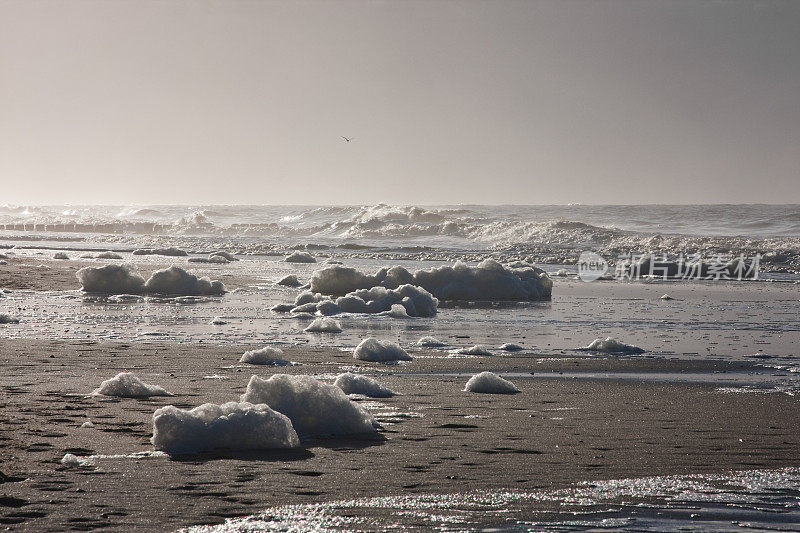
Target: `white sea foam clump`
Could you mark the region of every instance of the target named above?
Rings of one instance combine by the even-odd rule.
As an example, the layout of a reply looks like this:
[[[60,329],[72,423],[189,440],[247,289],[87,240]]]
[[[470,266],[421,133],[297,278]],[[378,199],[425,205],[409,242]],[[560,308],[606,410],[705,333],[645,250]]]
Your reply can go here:
[[[20,319],[9,314],[5,313],[0,313],[0,324],[18,324],[20,321]]]
[[[315,293],[310,291],[304,291],[299,293],[295,299],[294,305],[298,307],[308,303],[317,303],[325,299],[324,295],[319,293]]]
[[[550,299],[552,282],[544,271],[535,267],[516,269],[507,269],[493,259],[486,259],[473,268],[459,262],[452,267],[448,266],[417,271],[414,275],[415,284],[420,285],[437,297],[446,300],[511,300],[516,301]]]
[[[234,262],[240,260],[232,254],[228,252],[224,251],[215,251],[209,254],[209,259],[216,257],[221,257],[229,262]]]
[[[354,351],[354,358],[360,360],[376,362],[387,362],[403,360],[408,361],[412,360],[411,356],[396,343],[389,341],[382,341],[373,337],[369,337],[361,341]]]
[[[226,264],[231,262],[222,255],[211,255],[207,257],[191,257],[187,259],[188,262],[193,263],[201,263],[222,264]]]
[[[133,373],[129,372],[121,372],[114,377],[102,382],[100,386],[91,393],[94,395],[99,395],[130,398],[137,398],[155,396],[169,396],[173,395],[159,386],[145,383]]]
[[[71,453],[66,453],[59,462],[63,465],[71,468],[78,467],[89,467],[94,466],[93,463],[90,459],[78,456]]]
[[[304,263],[317,263],[316,259],[307,252],[296,251],[285,258],[283,262]]]
[[[267,346],[259,349],[246,351],[240,359],[240,362],[254,364],[276,366],[286,366],[291,365],[291,362],[283,359],[284,352],[280,348],[270,347]]]
[[[220,405],[207,403],[190,410],[183,410],[170,405],[157,409],[153,415],[154,434],[151,440],[155,448],[173,455],[215,450],[221,448],[232,450],[247,450],[293,448],[299,446],[299,439],[288,417],[272,409],[268,405],[230,402]]]
[[[520,351],[524,349],[522,346],[512,343],[505,343],[501,345],[500,345],[498,349],[505,351]]]
[[[107,259],[118,260],[123,258],[120,254],[110,251],[106,251],[100,253],[95,256],[96,259]]]
[[[145,249],[137,249],[133,251],[133,255],[161,255],[166,256],[179,257],[188,256],[188,253],[186,251],[179,249],[175,247],[169,247],[167,248]]]
[[[431,336],[424,336],[417,341],[417,345],[424,347],[442,347],[447,344]]]
[[[359,289],[368,289],[372,287],[377,286],[385,279],[386,269],[383,269],[374,276],[366,275],[351,267],[345,267],[336,265],[313,272],[311,279],[311,290],[315,292],[323,292],[329,295],[344,295]]]
[[[502,378],[495,374],[487,371],[472,376],[468,381],[464,390],[469,392],[495,394],[511,394],[520,392],[518,388],[511,382]]]
[[[466,348],[460,348],[455,351],[456,354],[467,355],[485,356],[489,356],[493,355],[485,346],[481,345],[476,345]]]
[[[134,294],[143,292],[145,282],[144,278],[135,271],[133,265],[106,265],[102,267],[86,267],[82,268],[76,272],[77,279],[82,283],[82,287],[85,292],[91,292],[113,294]]]
[[[327,317],[318,317],[308,326],[303,330],[306,332],[315,332],[338,333],[342,331],[342,328],[340,323],[334,319]]]
[[[228,323],[227,322],[224,318],[220,316],[216,316],[210,321],[210,325],[225,325]]]
[[[144,286],[145,291],[149,293],[189,295],[212,295],[221,294],[225,291],[222,282],[218,281],[211,281],[208,277],[200,278],[177,266],[173,266],[166,269],[155,271],[147,281]]]
[[[176,266],[154,272],[146,282],[134,269],[133,265],[106,265],[102,267],[84,267],[76,272],[76,276],[81,283],[83,291],[88,292],[111,294],[132,294],[151,293],[177,295],[215,295],[225,293],[224,286],[220,281],[211,281],[208,277],[200,278]]]
[[[316,313],[320,315],[332,315],[337,314],[342,312],[341,307],[333,301],[329,300],[324,300],[316,304]]]
[[[394,305],[399,305],[403,307],[407,316],[416,317],[430,317],[435,316],[439,301],[423,288],[408,284],[398,286],[394,289],[390,289],[380,286],[375,286],[368,289],[359,289],[332,300],[330,296],[309,290],[301,292],[295,299],[294,305],[291,309],[291,313],[315,313],[325,315],[336,314],[340,312],[351,313],[374,313],[391,312]],[[395,309],[391,316],[402,317],[400,309]]]
[[[358,394],[374,398],[386,398],[396,395],[393,391],[383,386],[376,380],[367,376],[347,372],[339,375],[335,380],[334,385],[342,389],[347,394]]]
[[[350,401],[346,394],[339,387],[324,383],[309,376],[292,376],[284,374],[275,374],[268,379],[252,376],[240,401],[258,404],[265,404],[288,417],[291,421],[297,434],[302,438],[321,436],[355,435],[376,433],[375,422],[372,416],[362,408]]]
[[[382,313],[393,318],[410,318],[404,306],[400,304],[392,304],[391,309]]]
[[[291,274],[286,276],[285,276],[275,283],[278,285],[290,287],[298,287],[303,284],[298,280],[297,275]]]
[[[383,268],[372,276],[361,273],[352,268],[337,266],[328,267],[314,272],[311,279],[311,291],[329,295],[343,295],[361,290],[379,286],[392,289],[405,285],[421,287],[436,298],[444,300],[479,300],[490,301],[501,300],[518,301],[550,299],[553,283],[544,271],[531,265],[520,268],[507,268],[492,259],[486,259],[473,268],[461,262],[436,268],[416,271],[412,274],[403,267],[396,266],[389,269]]]
[[[621,342],[611,337],[607,337],[606,339],[596,339],[583,349],[581,350],[617,354],[640,354],[645,352],[645,350],[636,346]]]
[[[439,301],[423,288],[408,284],[403,284],[394,289],[389,289],[380,286],[376,286],[369,289],[359,289],[336,299],[336,303],[344,312],[361,313],[377,313],[391,311],[395,304],[404,307],[407,316],[418,317],[431,317],[436,315]]]

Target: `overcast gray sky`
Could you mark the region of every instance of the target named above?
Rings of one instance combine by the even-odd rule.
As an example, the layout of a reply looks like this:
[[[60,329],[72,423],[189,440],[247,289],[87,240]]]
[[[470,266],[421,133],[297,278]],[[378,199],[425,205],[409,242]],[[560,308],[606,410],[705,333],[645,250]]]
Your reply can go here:
[[[245,203],[249,204],[468,203],[800,203],[800,2],[764,1],[392,1],[0,1],[0,203]]]

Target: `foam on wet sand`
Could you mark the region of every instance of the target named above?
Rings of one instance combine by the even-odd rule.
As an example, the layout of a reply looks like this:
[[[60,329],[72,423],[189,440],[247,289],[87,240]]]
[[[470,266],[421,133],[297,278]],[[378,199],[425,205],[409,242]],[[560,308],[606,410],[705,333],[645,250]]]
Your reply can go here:
[[[292,364],[291,362],[283,359],[284,352],[279,348],[267,346],[262,348],[253,350],[246,351],[242,356],[239,361],[243,363],[247,363],[259,365],[280,366],[287,366]]]
[[[402,348],[397,343],[386,340],[382,340],[372,337],[368,337],[360,342],[354,351],[354,358],[365,361],[380,362],[409,361],[413,358]]]
[[[594,340],[587,346],[580,350],[588,351],[612,354],[632,354],[632,355],[644,353],[645,350],[636,346],[624,343],[611,337],[608,337],[604,339],[599,338]]]
[[[172,394],[168,392],[162,387],[145,383],[133,373],[129,372],[120,372],[115,376],[102,382],[100,386],[91,393],[95,395],[111,396],[129,398],[144,398],[152,396],[171,396]]]
[[[472,376],[467,382],[464,390],[469,392],[491,394],[511,394],[520,392],[518,388],[511,382],[491,372],[487,371]]]
[[[267,405],[288,417],[301,438],[352,435],[374,435],[376,431],[374,419],[367,411],[350,401],[345,393],[339,387],[324,383],[310,376],[294,376],[283,374],[276,374],[267,379],[256,376],[252,376],[240,401]]]
[[[155,271],[146,282],[136,271],[134,266],[126,264],[116,265],[111,264],[100,267],[84,267],[76,272],[76,276],[82,285],[82,291],[90,293],[117,294],[156,294],[189,296],[194,295],[219,295],[225,292],[224,285],[219,281],[213,281],[206,277],[200,278],[177,266]]]
[[[184,410],[170,405],[157,409],[153,415],[153,430],[152,443],[156,450],[164,451],[170,454],[185,454],[222,449],[235,451],[292,448],[299,446],[299,439],[289,419],[263,403],[256,405],[246,402],[230,402],[220,405],[207,403],[189,410]]]
[[[340,388],[347,394],[357,394],[375,398],[386,398],[394,396],[396,393],[382,385],[376,380],[367,376],[347,372],[338,376],[333,384]]]

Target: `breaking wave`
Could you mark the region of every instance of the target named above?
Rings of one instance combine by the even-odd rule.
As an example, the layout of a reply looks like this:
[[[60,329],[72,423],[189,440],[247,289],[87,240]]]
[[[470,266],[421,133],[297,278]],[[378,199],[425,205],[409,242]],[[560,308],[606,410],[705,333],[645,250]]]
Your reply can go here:
[[[761,253],[774,252],[791,265],[800,253],[800,205],[614,206],[452,206],[430,207],[380,204],[365,206],[17,206],[0,204],[0,234],[15,239],[44,240],[45,236],[76,235],[95,242],[128,242],[141,247],[154,239],[218,238],[234,243],[310,244],[328,246],[367,246],[379,248],[424,247],[431,249],[468,250],[514,249],[559,257],[577,255],[572,252],[588,249],[613,254],[628,252],[676,252]]]

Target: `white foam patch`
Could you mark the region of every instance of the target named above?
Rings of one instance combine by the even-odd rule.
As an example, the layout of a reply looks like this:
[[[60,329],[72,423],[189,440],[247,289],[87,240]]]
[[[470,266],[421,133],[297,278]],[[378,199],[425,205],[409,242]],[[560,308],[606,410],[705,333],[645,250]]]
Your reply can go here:
[[[290,287],[298,287],[302,285],[302,284],[299,280],[296,275],[292,274],[285,276],[275,283],[278,285]]]
[[[523,347],[517,344],[511,343],[504,343],[497,348],[501,350],[513,352],[514,351],[520,351],[524,349]]]
[[[240,401],[267,405],[290,418],[298,435],[303,438],[348,435],[376,434],[375,422],[372,416],[359,406],[353,403],[339,387],[324,383],[310,376],[292,376],[284,374],[276,374],[267,379],[252,375],[245,392]]]
[[[298,313],[306,312],[327,315],[343,312],[352,313],[382,313],[389,312],[390,316],[399,318],[416,317],[430,317],[435,316],[439,301],[424,289],[406,284],[393,289],[377,286],[367,289],[360,289],[339,297],[334,301],[330,297],[317,292],[303,291],[296,298],[291,313]],[[402,311],[395,306],[403,307]]]
[[[213,281],[206,277],[200,278],[177,266],[155,271],[146,282],[138,273],[132,265],[106,265],[102,267],[84,267],[76,272],[76,276],[81,283],[83,291],[93,293],[116,294],[139,294],[143,293],[187,296],[208,295],[218,295],[225,292],[223,284],[219,281]]]
[[[491,372],[486,371],[473,376],[468,380],[464,390],[469,392],[493,394],[511,394],[520,392],[518,388],[512,383]]]
[[[145,383],[134,374],[130,372],[121,372],[114,377],[102,382],[100,386],[91,393],[94,395],[99,395],[130,398],[137,398],[155,396],[169,396],[173,395],[159,386]]]
[[[162,248],[148,249],[150,248],[137,249],[132,252],[133,255],[158,255],[174,257],[184,257],[189,255],[186,251],[179,249],[175,247],[168,247],[166,248]]]
[[[317,263],[316,259],[307,252],[296,251],[285,258],[283,262],[302,263]]]
[[[221,294],[225,292],[223,284],[219,281],[211,281],[208,277],[200,278],[177,266],[173,266],[166,269],[155,271],[147,281],[144,286],[145,291],[149,293],[183,295],[212,295]]]
[[[481,345],[474,345],[474,346],[457,349],[453,353],[462,355],[483,356],[492,356],[493,354],[485,346]]]
[[[94,466],[93,462],[86,458],[77,456],[71,453],[66,453],[59,462],[66,467],[74,468],[79,467],[90,467]]]
[[[339,305],[334,302],[330,300],[324,300],[316,304],[316,313],[320,315],[332,315],[340,313],[341,309]]]
[[[288,366],[293,364],[293,363],[282,358],[284,354],[281,349],[269,346],[254,350],[246,351],[240,359],[240,362],[260,365],[279,366]]]
[[[369,337],[361,341],[354,351],[354,358],[365,361],[380,362],[387,362],[404,360],[409,361],[413,359],[396,343],[389,341],[382,341],[373,337]]]
[[[645,352],[645,350],[636,346],[621,342],[611,337],[607,337],[606,339],[596,339],[587,346],[580,349],[586,351],[592,351],[613,354],[640,354]]]
[[[417,345],[423,347],[442,347],[447,344],[431,336],[424,336],[417,341]]]
[[[188,262],[193,263],[223,264],[228,264],[230,261],[221,255],[211,255],[207,257],[191,257],[187,259]]]
[[[77,271],[76,275],[82,286],[82,290],[86,292],[112,294],[135,294],[143,292],[145,281],[143,277],[137,273],[132,265],[106,265],[102,267],[84,267]]]
[[[98,259],[121,260],[123,258],[120,254],[110,251],[106,251],[100,253],[95,256]]]
[[[411,273],[403,267],[397,266],[387,269],[382,269],[372,276],[361,273],[352,268],[337,266],[329,267],[313,272],[311,280],[311,291],[331,295],[343,295],[360,290],[380,286],[390,289],[396,288],[406,284],[421,287],[438,299],[447,300],[479,300],[490,301],[503,300],[518,301],[550,299],[553,283],[544,271],[531,265],[520,268],[507,268],[492,259],[486,259],[474,267],[458,262],[451,266],[447,265]]]
[[[234,262],[240,260],[232,254],[228,252],[224,251],[215,251],[209,254],[209,259],[213,259],[215,257],[220,257],[224,259],[229,262]]]
[[[337,333],[341,332],[342,328],[340,323],[334,319],[327,317],[319,317],[314,319],[312,323],[303,330],[306,332],[314,332]]]
[[[382,385],[376,380],[367,376],[347,372],[337,376],[334,385],[339,387],[347,394],[356,394],[374,398],[385,398],[394,396],[396,393]]]
[[[65,454],[60,461],[61,464],[68,467],[95,467],[98,460],[143,459],[168,457],[168,454],[160,451],[148,451],[133,452],[128,454],[96,454],[85,456],[80,456],[70,453]]]
[[[432,317],[436,315],[439,301],[423,288],[409,284],[405,284],[392,289],[376,286],[369,289],[362,289],[356,290],[336,299],[336,303],[344,312],[359,313],[374,313],[389,312],[391,316],[399,318],[416,317]],[[405,312],[404,316],[400,310],[394,306],[401,306]]]
[[[231,402],[220,405],[207,403],[190,410],[183,410],[169,405],[156,410],[153,416],[154,433],[151,440],[155,448],[173,455],[215,450],[223,448],[227,450],[250,450],[292,448],[299,446],[299,439],[289,419],[284,415],[263,404],[256,405],[246,402]]]
[[[106,298],[106,301],[110,303],[137,303],[142,302],[146,299],[141,296],[129,294],[121,294],[117,295],[113,295]]]
[[[360,289],[367,289],[379,285],[381,280],[379,275],[373,276],[365,275],[354,268],[335,265],[313,272],[311,279],[311,290],[315,292],[321,292],[330,295],[341,296]],[[385,268],[378,272],[384,272],[385,278]]]
[[[410,318],[404,306],[399,304],[392,304],[391,309],[387,311],[382,312],[381,314],[394,318]]]

